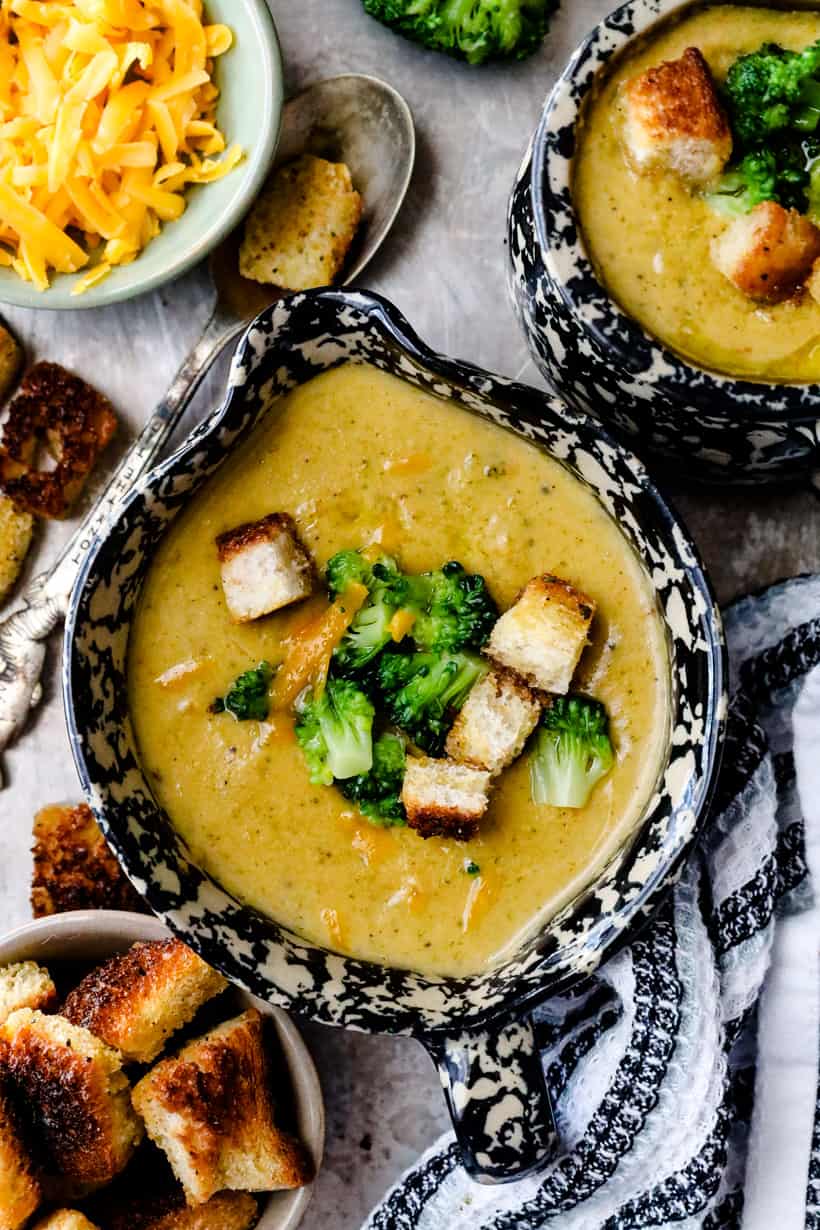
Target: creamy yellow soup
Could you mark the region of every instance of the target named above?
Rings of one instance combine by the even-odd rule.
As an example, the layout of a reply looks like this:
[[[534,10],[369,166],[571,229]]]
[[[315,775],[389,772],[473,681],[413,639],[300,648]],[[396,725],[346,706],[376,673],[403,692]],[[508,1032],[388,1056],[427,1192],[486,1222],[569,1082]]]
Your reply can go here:
[[[699,47],[718,81],[723,80],[733,60],[770,40],[797,51],[820,38],[820,12],[723,5],[694,12],[633,44],[603,72],[583,113],[574,168],[574,199],[588,251],[603,283],[626,311],[671,348],[701,366],[758,380],[803,382],[820,380],[820,305],[806,292],[784,303],[771,306],[755,303],[735,288],[714,266],[709,244],[729,223],[673,174],[658,170],[638,173],[631,169],[623,150],[619,90],[626,81],[662,61],[678,58],[688,47]]]
[[[188,505],[162,540],[146,581],[130,639],[130,707],[144,764],[156,796],[188,843],[195,861],[233,894],[312,941],[336,950],[388,964],[447,974],[476,973],[507,954],[525,934],[575,893],[627,837],[655,785],[668,734],[668,669],[663,629],[643,567],[593,495],[557,462],[508,432],[368,366],[347,365],[319,377],[277,402],[246,443]],[[453,558],[486,576],[499,605],[509,605],[528,578],[550,570],[592,595],[598,603],[593,642],[582,661],[578,683],[607,703],[618,762],[582,811],[538,807],[531,803],[527,765],[522,759],[499,778],[479,836],[467,843],[437,838],[423,840],[409,828],[379,829],[362,818],[336,789],[311,786],[289,716],[242,722],[208,709],[240,673],[262,660],[282,661],[283,640],[301,617],[298,608],[241,626],[231,622],[224,601],[214,540],[217,533],[274,511],[289,511],[320,566],[337,550],[380,541],[410,571],[430,570]],[[466,873],[472,860],[481,874]]]

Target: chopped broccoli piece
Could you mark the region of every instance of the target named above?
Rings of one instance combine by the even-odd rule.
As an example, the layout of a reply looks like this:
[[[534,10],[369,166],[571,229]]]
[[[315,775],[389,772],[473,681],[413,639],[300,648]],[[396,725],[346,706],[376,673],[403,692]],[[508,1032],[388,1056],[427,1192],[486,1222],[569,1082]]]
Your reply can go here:
[[[480,865],[471,860],[465,864],[464,869],[467,875],[471,877],[474,877],[480,874],[481,870]]]
[[[762,45],[756,52],[741,56],[730,66],[724,89],[733,130],[740,144],[746,149],[765,144],[774,133],[795,127],[795,121],[805,124],[811,110],[817,110],[818,86],[817,76],[820,69],[820,39],[800,52],[792,52],[772,43]]]
[[[419,613],[411,631],[412,638],[420,648],[439,652],[481,647],[486,641],[499,613],[482,576],[467,573],[459,563],[453,561],[444,565],[440,571],[422,576],[418,581],[427,582],[429,594],[423,610]]]
[[[243,721],[253,719],[263,721],[268,717],[270,707],[269,689],[273,674],[273,667],[268,663],[263,661],[258,666],[243,673],[235,681],[224,698],[217,698],[210,707],[212,713],[230,712],[236,720]]]
[[[405,810],[400,798],[405,771],[406,758],[404,742],[395,734],[383,734],[373,745],[373,764],[370,772],[340,782],[339,786],[343,795],[357,806],[360,812],[373,823],[382,827],[402,826],[406,824]]]
[[[733,134],[734,161],[705,199],[719,212],[733,216],[748,212],[763,201],[771,200],[804,213],[812,202],[811,171],[820,154],[820,140],[816,134],[820,123],[820,40],[800,52],[790,52],[774,44],[764,44],[758,51],[738,58],[729,69],[723,90]]]
[[[378,685],[390,720],[407,734],[418,746],[432,755],[440,754],[451,726],[472,687],[489,669],[487,663],[475,655],[463,652],[440,656],[430,653],[385,653],[378,661]]]
[[[303,751],[313,784],[331,785],[335,779],[345,779],[368,773],[373,765],[372,729],[375,709],[366,694],[351,681],[330,677],[320,697],[316,699],[312,691],[302,701],[295,728],[297,739]]]
[[[565,697],[556,697],[545,711],[533,741],[530,757],[531,793],[535,804],[578,809],[585,806],[595,785],[612,769],[615,759],[609,735],[609,724],[605,706],[590,698],[578,694]]]
[[[550,15],[557,6],[557,0],[364,0],[365,11],[405,36],[431,49],[443,51],[476,64],[495,58],[524,58],[538,49],[546,33]]]
[[[397,609],[401,606],[408,588],[407,579],[402,575],[393,559],[385,554],[371,564],[359,551],[343,551],[332,557],[327,566],[326,575],[332,597],[339,596],[353,581],[365,585],[370,596],[358,612],[334,654],[334,664],[338,672],[344,675],[355,674],[366,668],[391,640],[390,622]]]

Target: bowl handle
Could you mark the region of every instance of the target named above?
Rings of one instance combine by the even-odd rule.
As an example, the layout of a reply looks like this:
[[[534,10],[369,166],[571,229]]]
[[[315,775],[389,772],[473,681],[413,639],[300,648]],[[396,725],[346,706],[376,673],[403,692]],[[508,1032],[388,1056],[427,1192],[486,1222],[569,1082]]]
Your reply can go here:
[[[470,1176],[481,1184],[499,1184],[519,1179],[544,1167],[557,1153],[559,1141],[532,1020],[527,1017],[516,1021],[491,1022],[482,1030],[447,1036],[432,1034],[421,1039],[438,1068],[462,1156],[462,1164]]]

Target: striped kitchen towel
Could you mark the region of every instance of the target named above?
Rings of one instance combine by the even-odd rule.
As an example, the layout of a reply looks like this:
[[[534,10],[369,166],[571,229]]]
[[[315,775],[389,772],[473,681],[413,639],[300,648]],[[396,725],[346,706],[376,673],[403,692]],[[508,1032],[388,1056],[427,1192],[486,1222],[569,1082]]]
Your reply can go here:
[[[809,867],[820,876],[820,577],[803,577],[737,602],[725,614],[732,673],[731,705],[724,765],[711,820],[678,885],[650,927],[575,994],[549,1001],[537,1012],[545,1067],[562,1139],[562,1154],[542,1174],[504,1187],[478,1187],[461,1171],[453,1136],[441,1139],[392,1190],[367,1221],[367,1230],[632,1230],[674,1226],[686,1230],[820,1230],[820,1122],[818,1072],[820,912],[814,907]]]

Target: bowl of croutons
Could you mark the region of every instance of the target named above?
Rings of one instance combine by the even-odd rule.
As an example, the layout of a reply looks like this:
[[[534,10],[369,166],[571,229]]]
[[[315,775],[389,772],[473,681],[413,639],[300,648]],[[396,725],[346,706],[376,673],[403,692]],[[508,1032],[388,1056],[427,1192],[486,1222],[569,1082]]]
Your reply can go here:
[[[292,1230],[302,1218],[322,1153],[325,1114],[317,1074],[298,1031],[286,1014],[230,987],[226,980],[153,918],[119,911],[93,910],[41,918],[0,939],[0,1225],[11,1230],[219,1230]]]
[[[508,217],[510,294],[535,360],[548,381],[572,406],[594,414],[657,461],[706,481],[753,483],[804,476],[817,465],[818,410],[815,390],[820,370],[820,184],[813,172],[820,146],[814,96],[820,97],[820,70],[812,51],[820,34],[820,13],[807,7],[799,12],[734,3],[720,6],[680,4],[678,0],[629,0],[599,24],[579,46],[545,104],[541,121],[513,189]],[[789,99],[778,85],[764,98],[759,82],[794,82]]]

